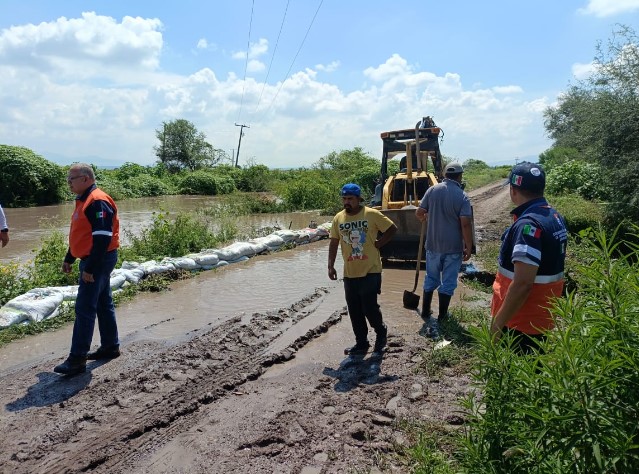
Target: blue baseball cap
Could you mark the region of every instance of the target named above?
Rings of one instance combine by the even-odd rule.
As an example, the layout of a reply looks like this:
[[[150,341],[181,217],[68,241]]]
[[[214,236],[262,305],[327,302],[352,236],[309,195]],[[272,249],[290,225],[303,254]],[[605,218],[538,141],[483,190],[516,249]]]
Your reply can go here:
[[[361,188],[357,184],[351,183],[347,183],[342,187],[341,192],[341,196],[353,196],[360,197],[361,193]]]
[[[529,162],[523,162],[514,166],[510,171],[507,183],[515,187],[525,190],[538,193],[543,193],[546,184],[545,173],[541,165]]]

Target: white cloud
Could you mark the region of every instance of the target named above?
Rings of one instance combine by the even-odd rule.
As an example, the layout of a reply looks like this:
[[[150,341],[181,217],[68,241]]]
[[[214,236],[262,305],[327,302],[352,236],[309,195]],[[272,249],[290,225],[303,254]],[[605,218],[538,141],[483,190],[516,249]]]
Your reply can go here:
[[[509,95],[512,94],[518,94],[523,92],[522,88],[519,86],[511,85],[509,86],[501,86],[493,87],[491,90],[497,94]]]
[[[196,49],[201,50],[217,50],[217,45],[214,43],[209,43],[209,42],[206,38],[202,38],[198,40],[196,47]]]
[[[319,71],[329,72],[329,73],[334,71],[337,70],[340,65],[340,61],[333,61],[327,65],[319,64],[318,64],[314,67]]]
[[[404,75],[410,72],[412,68],[408,65],[407,61],[397,54],[393,54],[385,63],[375,68],[371,67],[364,70],[364,75],[375,81],[383,81],[399,75]]]
[[[265,64],[260,61],[254,59],[250,59],[247,65],[247,72],[260,72],[264,70],[265,68]]]
[[[576,63],[572,65],[572,73],[574,77],[578,80],[584,80],[591,76],[596,69],[593,63]]]
[[[254,59],[267,53],[268,49],[268,40],[262,38],[256,43],[250,43],[248,54],[248,59]],[[246,59],[247,55],[246,51],[239,51],[232,54],[232,58],[237,59]]]
[[[163,42],[160,21],[126,17],[120,22],[88,12],[78,19],[63,19],[47,24],[13,27],[0,33],[0,134],[4,142],[70,158],[94,156],[113,163],[134,162],[149,164],[154,162],[155,131],[163,121],[183,118],[192,121],[214,146],[229,151],[237,145],[238,131],[233,125],[238,120],[252,127],[245,130],[240,163],[250,157],[271,167],[308,166],[329,152],[359,146],[378,158],[381,153],[380,131],[412,127],[423,115],[431,115],[445,131],[442,152],[461,161],[473,157],[492,163],[520,156],[537,155],[549,146],[543,134],[543,111],[548,104],[544,98],[530,97],[516,84],[466,89],[460,75],[452,72],[442,75],[420,70],[398,54],[361,71],[362,79],[371,82],[349,92],[333,82],[319,79],[318,71],[328,71],[339,66],[339,62],[295,72],[283,83],[265,83],[248,75],[245,80],[228,71],[203,68],[191,74],[169,74],[161,70],[158,63]],[[260,72],[265,65],[256,58],[266,53],[269,45],[262,39],[251,47],[247,72]]]
[[[163,45],[160,20],[125,16],[120,23],[110,17],[96,15],[94,12],[84,12],[82,18],[68,19],[62,16],[53,22],[11,27],[2,31],[0,35],[0,59],[3,64],[9,64],[19,67],[26,67],[41,71],[50,71],[72,77],[105,77],[109,70],[124,68],[131,70],[155,70],[158,66],[160,53]]]
[[[599,17],[606,17],[626,13],[630,13],[639,10],[639,0],[588,0],[586,7],[578,10],[581,13],[587,15],[593,15]]]

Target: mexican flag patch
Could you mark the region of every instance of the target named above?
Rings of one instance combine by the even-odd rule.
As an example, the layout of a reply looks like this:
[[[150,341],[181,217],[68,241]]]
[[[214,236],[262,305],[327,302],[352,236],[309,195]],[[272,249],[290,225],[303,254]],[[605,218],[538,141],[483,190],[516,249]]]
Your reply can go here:
[[[524,236],[525,235],[531,236],[535,238],[540,238],[541,234],[541,229],[537,228],[536,227],[529,224],[526,224],[523,229]]]
[[[97,212],[96,213],[96,219],[101,219],[105,217],[105,215],[104,211],[99,211]]]

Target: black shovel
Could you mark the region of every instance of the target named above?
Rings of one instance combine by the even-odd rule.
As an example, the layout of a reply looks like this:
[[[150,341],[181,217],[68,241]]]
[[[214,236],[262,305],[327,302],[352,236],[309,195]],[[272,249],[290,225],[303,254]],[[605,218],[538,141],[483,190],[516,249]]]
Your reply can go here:
[[[414,286],[412,292],[407,291],[409,290],[404,290],[403,297],[403,304],[405,308],[410,309],[417,309],[419,305],[420,295],[416,294],[415,293],[418,283],[424,239],[425,231],[427,223],[425,219],[422,223],[421,227],[419,244],[417,260],[416,270]]]

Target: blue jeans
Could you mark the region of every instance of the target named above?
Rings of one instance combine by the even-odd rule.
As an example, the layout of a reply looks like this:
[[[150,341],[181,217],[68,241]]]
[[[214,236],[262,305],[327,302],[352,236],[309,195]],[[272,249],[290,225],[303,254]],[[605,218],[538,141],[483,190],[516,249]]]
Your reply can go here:
[[[439,253],[427,250],[426,255],[426,274],[423,288],[425,292],[432,292],[439,288],[438,293],[452,296],[457,286],[458,275],[462,262],[462,253],[451,254],[443,253]]]
[[[85,283],[80,276],[78,292],[75,305],[75,319],[70,354],[73,356],[84,357],[89,353],[94,330],[96,315],[97,317],[102,347],[109,348],[119,346],[118,332],[110,283],[110,275],[117,261],[117,249],[106,253],[100,265],[94,269],[93,276],[95,281],[91,283]],[[85,266],[84,262],[80,260],[79,269],[81,275]]]

